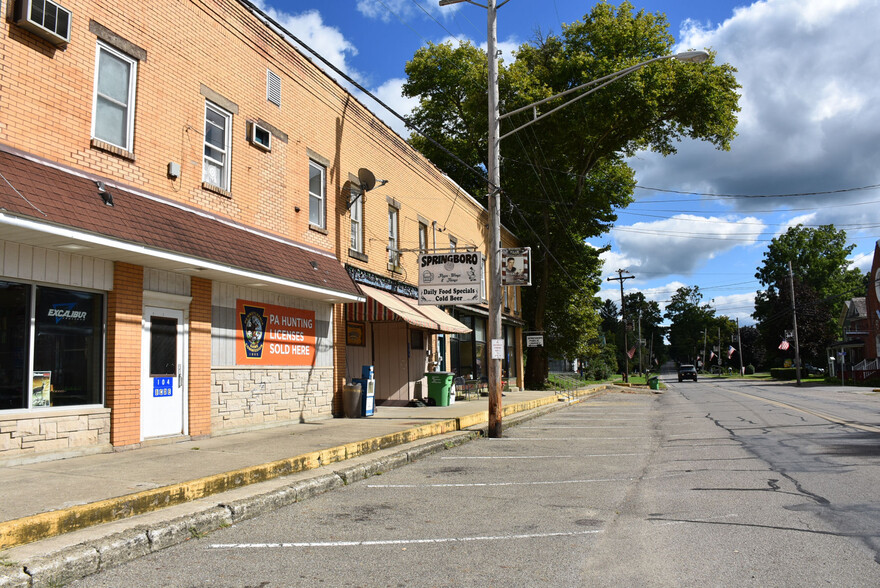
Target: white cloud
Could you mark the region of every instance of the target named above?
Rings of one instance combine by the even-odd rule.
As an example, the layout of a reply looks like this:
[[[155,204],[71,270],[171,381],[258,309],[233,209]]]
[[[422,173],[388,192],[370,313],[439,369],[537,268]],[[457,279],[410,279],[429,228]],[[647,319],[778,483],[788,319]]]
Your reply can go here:
[[[756,324],[751,315],[754,311],[754,305],[756,293],[751,291],[751,293],[735,294],[723,296],[715,296],[711,305],[716,311],[716,316],[727,316],[734,320],[739,319],[740,326]]]
[[[402,78],[396,78],[387,81],[373,92],[379,99],[400,114],[405,116],[410,114],[412,110],[418,103],[418,99],[408,98],[402,95],[402,86],[406,80]],[[410,132],[401,120],[391,115],[381,107],[377,107],[376,111],[381,118],[396,132],[405,138],[409,136]]]
[[[707,261],[726,251],[754,244],[767,225],[755,217],[736,218],[704,217],[686,214],[681,214],[669,219],[652,222],[641,222],[626,226],[618,226],[611,232],[623,257],[630,260],[629,270],[634,272],[641,268],[649,270],[654,274],[690,275]]]
[[[859,254],[853,258],[848,260],[849,264],[849,269],[857,269],[867,274],[871,269],[873,264],[874,252],[870,251],[865,253]]]
[[[254,0],[256,5],[282,26],[338,68],[357,80],[361,75],[351,67],[347,60],[349,56],[355,56],[358,52],[356,48],[339,29],[325,24],[321,15],[317,10],[311,10],[296,14],[287,13],[268,6],[265,0]],[[317,60],[309,52],[303,52],[317,65],[333,77],[339,80],[339,76]]]
[[[717,63],[729,63],[738,69],[737,78],[742,87],[738,131],[730,152],[720,152],[704,142],[682,142],[678,155],[664,159],[653,154],[641,154],[631,161],[641,185],[730,194],[783,194],[816,192],[880,184],[880,142],[877,130],[880,126],[880,60],[876,59],[875,33],[880,14],[877,0],[766,0],[736,9],[732,17],[715,27],[688,21],[681,32],[680,48],[711,48],[717,51]],[[776,208],[817,208],[814,224],[844,220],[868,224],[880,222],[880,207],[875,203],[856,208],[841,208],[852,203],[879,200],[877,191],[776,199],[737,200],[735,206],[742,211]]]

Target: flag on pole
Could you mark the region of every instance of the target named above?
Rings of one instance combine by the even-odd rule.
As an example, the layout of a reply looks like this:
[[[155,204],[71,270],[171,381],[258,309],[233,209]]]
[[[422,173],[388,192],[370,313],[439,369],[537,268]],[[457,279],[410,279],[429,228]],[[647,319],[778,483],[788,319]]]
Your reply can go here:
[[[789,349],[790,345],[788,341],[787,340],[783,340],[777,349],[781,350],[785,351],[785,350]]]
[[[710,351],[710,354],[709,361],[712,361],[715,356],[714,351]]]
[[[628,356],[631,360],[635,354],[636,348],[634,345],[627,353]]]
[[[659,365],[659,363],[657,359],[658,358],[654,358],[654,363],[655,365]]]
[[[731,359],[732,356],[736,350],[732,345],[730,345],[728,351],[728,359]]]

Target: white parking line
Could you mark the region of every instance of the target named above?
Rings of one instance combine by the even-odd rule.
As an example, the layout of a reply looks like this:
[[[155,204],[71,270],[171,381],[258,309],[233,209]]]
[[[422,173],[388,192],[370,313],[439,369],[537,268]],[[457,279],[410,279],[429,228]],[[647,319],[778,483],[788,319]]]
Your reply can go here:
[[[478,460],[509,459],[539,459],[562,458],[607,457],[632,456],[649,455],[643,451],[642,453],[626,453],[604,454],[558,455],[532,456],[472,456],[450,457],[441,457],[441,460]]]
[[[310,548],[333,547],[370,546],[433,544],[462,542],[493,541],[548,538],[559,537],[572,537],[603,533],[601,529],[584,531],[498,536],[487,536],[448,538],[391,540],[355,541],[323,542],[253,543],[214,544],[208,546],[209,549],[261,549],[284,548]]]
[[[634,428],[631,426],[605,425],[584,425],[578,426],[561,425],[557,426],[524,426],[519,428],[524,429],[539,429],[543,430],[552,429],[606,429],[610,428],[615,429],[623,429]]]
[[[485,483],[452,483],[430,484],[398,484],[376,485],[367,485],[368,488],[444,488],[467,487],[498,487],[521,486],[552,485],[597,483],[620,482],[630,481],[634,478],[610,478],[608,479],[590,479],[576,480],[554,481],[511,482]]]
[[[488,438],[484,440],[493,442],[502,441],[579,441],[616,440],[653,439],[653,437],[647,436],[626,436],[622,437],[557,437],[553,438],[539,437],[522,437],[512,438],[508,437],[494,438]]]

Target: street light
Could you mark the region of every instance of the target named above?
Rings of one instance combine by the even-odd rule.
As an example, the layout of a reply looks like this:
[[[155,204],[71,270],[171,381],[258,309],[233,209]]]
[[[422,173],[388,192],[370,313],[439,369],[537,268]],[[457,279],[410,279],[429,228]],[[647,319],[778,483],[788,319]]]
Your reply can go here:
[[[487,9],[488,108],[488,155],[487,170],[489,188],[488,193],[489,233],[488,248],[490,269],[488,298],[489,312],[488,328],[490,341],[502,341],[501,306],[500,155],[500,140],[534,123],[568,105],[653,62],[669,59],[675,59],[686,62],[703,62],[710,56],[706,51],[690,51],[655,58],[648,60],[500,116],[498,102],[497,10],[510,0],[487,0],[486,5],[470,0],[439,0],[439,7],[466,2]],[[501,399],[501,359],[492,358],[490,352],[488,377],[489,389],[488,436],[494,438],[501,437],[502,428]],[[501,136],[500,131],[500,120],[517,113],[590,86],[595,86],[583,94],[560,106]],[[490,344],[490,350],[496,346]]]

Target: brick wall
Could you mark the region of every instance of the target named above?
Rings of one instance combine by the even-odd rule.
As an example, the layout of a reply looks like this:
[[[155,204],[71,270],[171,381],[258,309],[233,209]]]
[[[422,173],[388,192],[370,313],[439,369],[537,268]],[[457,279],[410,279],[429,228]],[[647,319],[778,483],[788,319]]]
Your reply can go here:
[[[189,346],[189,379],[188,383],[189,403],[188,411],[189,417],[189,432],[191,436],[200,436],[209,435],[211,431],[211,314],[212,281],[193,277],[191,281],[191,291],[192,299],[189,316],[190,321]]]
[[[115,447],[140,443],[140,395],[143,289],[143,267],[117,262],[114,268],[114,287],[107,297],[107,364],[105,403],[111,410],[111,442]]]
[[[333,368],[281,368],[277,369],[219,368],[212,369],[211,417],[213,434],[219,434],[284,423],[302,418],[308,421],[331,417],[333,401]]]

